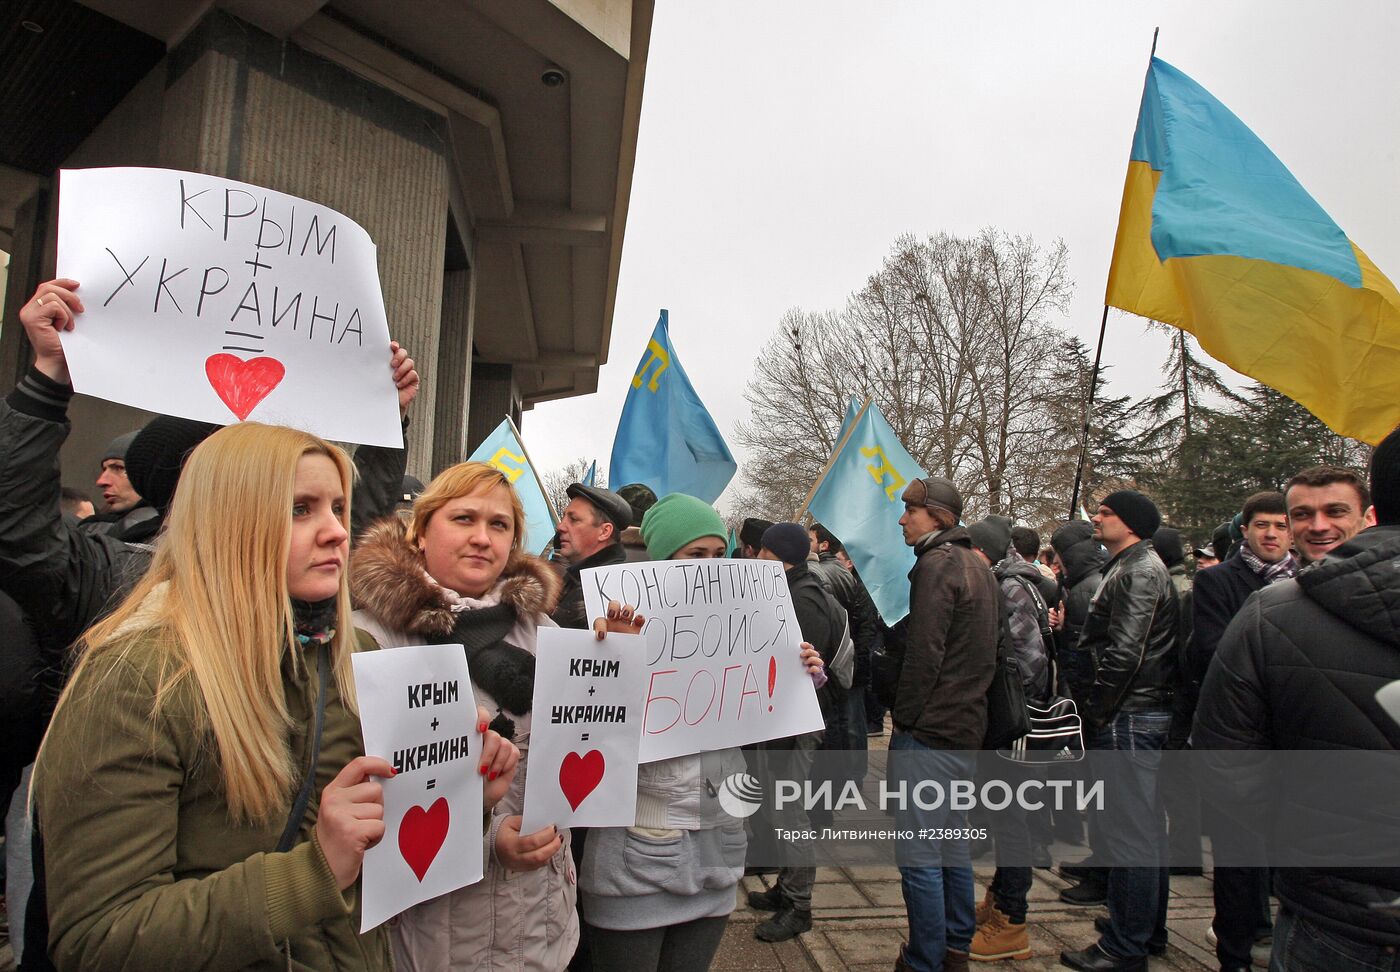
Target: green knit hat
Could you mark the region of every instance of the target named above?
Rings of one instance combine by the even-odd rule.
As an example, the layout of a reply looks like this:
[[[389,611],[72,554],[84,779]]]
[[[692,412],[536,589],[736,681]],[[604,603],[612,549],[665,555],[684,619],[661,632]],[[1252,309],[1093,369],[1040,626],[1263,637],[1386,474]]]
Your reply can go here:
[[[708,504],[695,497],[679,493],[671,493],[659,500],[645,513],[641,525],[641,532],[649,557],[654,560],[666,560],[682,548],[702,537],[714,536],[724,540],[727,531],[719,514]]]

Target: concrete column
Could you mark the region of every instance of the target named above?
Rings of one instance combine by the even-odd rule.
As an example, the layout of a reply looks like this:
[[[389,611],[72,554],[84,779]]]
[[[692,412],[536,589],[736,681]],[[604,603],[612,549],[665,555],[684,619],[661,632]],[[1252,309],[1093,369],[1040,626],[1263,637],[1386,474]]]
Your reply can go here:
[[[432,476],[466,458],[467,418],[470,385],[475,287],[473,270],[463,269],[447,271],[444,276],[442,324],[440,335],[437,367],[436,412],[434,419],[434,446],[432,460]]]
[[[468,454],[484,441],[508,414],[519,426],[521,410],[519,391],[514,379],[512,365],[502,364],[474,363],[471,370],[469,405],[467,417],[467,439],[466,450]]]

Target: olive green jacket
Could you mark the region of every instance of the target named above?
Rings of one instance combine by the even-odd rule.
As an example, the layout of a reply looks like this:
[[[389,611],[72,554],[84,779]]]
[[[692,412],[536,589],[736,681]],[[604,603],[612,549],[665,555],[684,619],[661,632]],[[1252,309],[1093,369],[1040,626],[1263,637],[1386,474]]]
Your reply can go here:
[[[388,970],[392,964],[384,928],[360,935],[358,883],[341,894],[314,835],[320,792],[363,747],[358,718],[343,706],[333,677],[329,679],[324,729],[313,795],[292,851],[275,853],[288,811],[259,826],[232,823],[222,795],[211,733],[201,727],[202,701],[193,678],[182,679],[154,721],[151,716],[162,654],[151,639],[140,639],[122,658],[105,659],[82,672],[56,713],[34,772],[34,795],[44,842],[52,956],[59,970]],[[299,665],[288,651],[282,659],[283,684],[293,725],[288,741],[299,783],[309,758],[318,680],[316,649],[298,646]]]

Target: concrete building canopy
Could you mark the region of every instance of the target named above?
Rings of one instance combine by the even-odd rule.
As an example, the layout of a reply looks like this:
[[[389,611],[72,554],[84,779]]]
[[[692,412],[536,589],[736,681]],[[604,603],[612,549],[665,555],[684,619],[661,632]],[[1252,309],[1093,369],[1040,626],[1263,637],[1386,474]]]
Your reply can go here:
[[[219,0],[27,0],[0,17],[0,127],[0,248],[13,252],[5,320],[53,269],[56,170],[69,165],[155,165],[209,172],[313,199],[360,221],[378,244],[381,277],[391,329],[419,361],[424,384],[409,433],[411,470],[428,475],[459,459],[508,412],[516,418],[536,402],[596,391],[598,367],[607,361],[654,0]],[[75,439],[65,450],[65,481],[87,485],[89,451],[142,417],[115,405],[75,405]],[[0,332],[0,386],[9,387],[28,362],[17,327]]]

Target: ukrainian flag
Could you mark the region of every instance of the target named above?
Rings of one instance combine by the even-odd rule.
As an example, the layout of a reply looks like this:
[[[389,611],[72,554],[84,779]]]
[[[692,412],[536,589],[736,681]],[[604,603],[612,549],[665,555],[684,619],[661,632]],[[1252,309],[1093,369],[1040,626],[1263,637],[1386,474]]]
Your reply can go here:
[[[1168,63],[1153,57],[1148,71],[1125,186],[1105,303],[1191,332],[1211,356],[1297,400],[1337,432],[1376,444],[1400,423],[1400,292],[1344,233],[1257,136],[1204,88]]]

